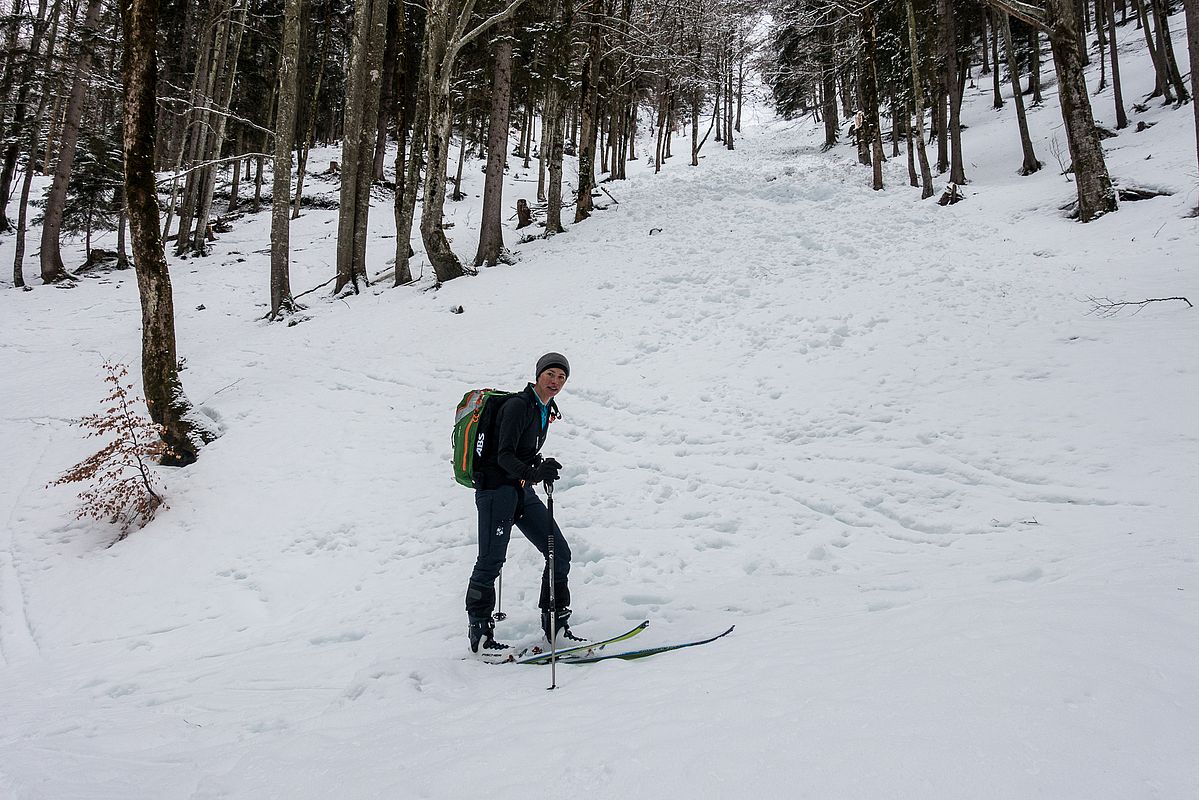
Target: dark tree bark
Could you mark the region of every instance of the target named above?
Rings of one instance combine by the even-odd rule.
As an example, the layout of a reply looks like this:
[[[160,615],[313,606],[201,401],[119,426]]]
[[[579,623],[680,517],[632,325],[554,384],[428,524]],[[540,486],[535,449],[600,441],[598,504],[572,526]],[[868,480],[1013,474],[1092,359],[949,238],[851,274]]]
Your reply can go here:
[[[824,6],[819,33],[821,68],[822,96],[825,135],[822,149],[828,150],[835,146],[838,140],[839,126],[836,91],[835,47],[833,27],[833,5]]]
[[[924,139],[924,122],[923,89],[921,74],[917,31],[913,0],[905,0],[913,85],[913,94],[915,113],[915,129],[917,152],[920,168],[922,192],[922,199],[926,199],[934,194],[932,183],[932,176]]]
[[[1140,26],[1142,30],[1155,72],[1155,86],[1147,97],[1164,97],[1165,103],[1174,103],[1174,98],[1170,88],[1170,84],[1163,58],[1155,43],[1153,32],[1153,26],[1148,9],[1149,0],[1133,0]]]
[[[25,288],[23,265],[26,247],[28,208],[35,161],[37,156],[39,135],[47,107],[51,80],[50,71],[46,70],[42,76],[37,110],[27,133],[26,151],[28,155],[23,179],[18,212],[18,221],[16,229],[14,263],[14,284],[16,288]],[[42,37],[48,22],[50,26],[46,49],[47,53],[53,53],[57,39],[59,2],[55,1],[48,18],[44,1],[39,4],[39,10],[30,44],[29,61],[21,75],[23,88],[33,80],[33,68],[40,50]],[[8,159],[10,155],[14,169],[19,155],[19,137],[15,137],[5,154],[5,170],[8,170]]]
[[[885,160],[882,146],[879,119],[879,104],[875,63],[876,59],[875,20],[873,6],[867,5],[862,9],[860,20],[862,41],[865,56],[861,66],[863,74],[862,79],[865,120],[864,130],[859,134],[867,141],[872,150],[872,188],[877,191],[884,188],[882,166]]]
[[[68,185],[73,166],[92,63],[92,52],[103,8],[103,0],[89,0],[86,18],[81,35],[81,47],[75,68],[73,86],[67,106],[58,161],[43,217],[40,260],[42,280],[46,283],[52,283],[68,278],[60,252],[60,232],[66,204]]]
[[[1117,130],[1121,130],[1129,125],[1122,94],[1122,85],[1117,43],[1114,0],[1097,0],[1097,2],[1104,4],[1108,38],[1115,109],[1117,125]],[[1103,37],[1104,33],[1100,30],[1099,35]]]
[[[513,27],[509,22],[500,29],[494,42],[493,80],[491,94],[491,108],[488,134],[484,192],[479,246],[474,261],[474,266],[491,265],[508,260],[503,238],[502,218],[504,173],[507,160],[512,74],[513,42]]]
[[[2,97],[9,98],[12,88],[12,77],[16,77],[16,88],[13,106],[13,116],[4,149],[3,166],[0,170],[0,233],[12,230],[7,215],[7,209],[25,127],[30,93],[35,84],[34,76],[37,71],[42,71],[40,101],[41,110],[32,126],[35,130],[31,137],[29,164],[35,161],[37,138],[36,132],[40,128],[53,71],[48,62],[41,61],[41,46],[48,24],[52,25],[47,53],[53,53],[58,28],[60,3],[56,0],[48,18],[46,0],[39,0],[37,13],[32,23],[32,34],[29,40],[28,51],[18,71],[15,64],[17,31],[20,26],[20,1],[15,0],[9,37],[9,52],[5,64]],[[23,286],[23,279],[18,285]]]
[[[388,0],[364,0],[355,10],[354,31],[346,93],[340,187],[336,278],[333,292],[338,293],[350,285],[357,294],[360,281],[367,282],[366,251],[376,123],[379,108],[382,59],[386,38]]]
[[[451,104],[451,84],[457,58],[463,46],[494,26],[510,19],[523,0],[513,0],[504,11],[483,21],[466,33],[474,6],[474,0],[467,0],[461,9],[452,14],[449,0],[431,0],[427,11],[422,89],[426,96],[428,119],[426,143],[427,162],[420,229],[427,255],[439,284],[466,274],[460,261],[450,246],[443,229],[449,142],[453,118]]]
[[[944,91],[948,98],[948,137],[951,145],[950,168],[950,182],[961,185],[966,182],[962,149],[960,114],[962,98],[957,50],[957,28],[954,16],[952,0],[938,0],[939,14],[939,27],[943,64]]]
[[[998,10],[995,15],[998,19],[997,25],[1002,33],[1010,80],[1012,87],[1023,156],[1020,174],[1026,176],[1039,170],[1043,164],[1037,160],[1032,146],[1019,79],[1018,66],[1016,62],[1010,29],[1010,20],[1007,14]]]
[[[1089,100],[1081,56],[1078,51],[1077,20],[1072,0],[1046,0],[1050,43],[1053,53],[1059,88],[1061,107],[1077,187],[1079,218],[1084,223],[1117,209],[1116,194],[1112,186]]]
[[[275,123],[271,226],[270,319],[275,320],[296,310],[290,284],[290,205],[287,201],[291,195],[292,153],[295,136],[298,98],[297,67],[299,52],[300,0],[285,0],[283,11],[283,36],[278,75],[278,104]]]
[[[1190,95],[1182,78],[1174,52],[1168,21],[1168,11],[1165,0],[1148,0],[1154,12],[1155,27],[1158,49],[1166,77],[1174,91],[1179,104],[1188,102]]]
[[[998,46],[999,35],[996,29],[998,24],[996,20],[1000,15],[1007,16],[1002,12],[996,11],[987,5],[985,12],[985,18],[990,24],[983,29],[990,28],[990,39],[991,59],[994,66],[992,73],[993,108],[1000,109],[1005,105],[1001,92],[1001,85]],[[984,41],[983,51],[985,56],[987,50],[986,41]]]
[[[588,47],[583,67],[580,94],[580,129],[578,187],[574,222],[578,223],[589,217],[594,207],[592,193],[595,186],[595,157],[599,109],[598,85],[603,54],[602,4],[595,0],[588,14]]]
[[[1196,137],[1196,153],[1199,158],[1199,98],[1199,81],[1199,0],[1184,0],[1189,58],[1191,79],[1192,107],[1195,119]]]
[[[297,136],[300,140],[300,145],[297,149],[296,185],[291,215],[293,219],[299,218],[308,156],[316,138],[318,104],[320,99],[326,64],[328,62],[331,44],[331,25],[325,23],[323,27],[321,48],[315,77],[312,81],[312,90],[307,111],[307,127],[302,136],[297,130]],[[403,3],[398,3],[396,12],[403,15]]]
[[[213,162],[219,159],[224,142],[229,114],[232,104],[237,72],[237,65],[247,21],[249,1],[243,0],[238,17],[233,23],[232,39],[228,46],[231,51],[222,58],[223,66],[218,84],[219,92],[217,99],[220,104],[216,114],[209,114],[209,125],[212,130],[204,156],[206,161]],[[198,206],[191,250],[199,254],[206,254],[208,250],[208,229],[218,168],[217,163],[210,163],[200,172]]]
[[[121,7],[124,42],[122,65],[125,183],[134,261],[142,309],[142,383],[151,419],[161,427],[161,434],[169,450],[163,462],[182,465],[194,462],[207,436],[189,420],[192,409],[179,380],[171,283],[159,227],[159,212],[155,188],[154,160],[157,62],[155,54],[158,4],[156,0],[125,0]]]
[[[1029,39],[1030,53],[1030,85],[1029,90],[1032,94],[1032,104],[1035,108],[1043,103],[1041,75],[1041,54],[1040,31],[1034,27],[1030,27]]]

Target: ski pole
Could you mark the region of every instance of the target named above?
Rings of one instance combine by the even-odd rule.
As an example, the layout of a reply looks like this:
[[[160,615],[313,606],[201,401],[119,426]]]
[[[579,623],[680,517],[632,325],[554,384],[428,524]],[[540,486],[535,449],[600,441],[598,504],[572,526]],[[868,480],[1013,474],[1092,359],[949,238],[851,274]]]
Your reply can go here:
[[[493,615],[493,619],[496,621],[504,621],[507,617],[506,613],[502,611],[502,567],[498,579],[498,585],[496,611]]]
[[[554,559],[555,555],[554,547],[556,535],[553,513],[553,482],[547,480],[544,485],[547,495],[547,504],[549,519],[549,533],[547,545],[547,576],[549,591],[549,612],[550,616],[549,633],[551,648],[550,664],[551,668],[551,684],[547,689],[552,690],[556,688],[556,627],[557,615],[555,591]]]

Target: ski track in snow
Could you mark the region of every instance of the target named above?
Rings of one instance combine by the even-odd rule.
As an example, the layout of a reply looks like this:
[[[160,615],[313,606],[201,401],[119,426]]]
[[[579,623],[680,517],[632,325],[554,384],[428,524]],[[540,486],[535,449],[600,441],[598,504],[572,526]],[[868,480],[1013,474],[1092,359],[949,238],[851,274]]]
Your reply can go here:
[[[676,154],[662,173],[608,186],[619,201],[562,236],[520,247],[524,261],[429,291],[375,288],[345,303],[309,295],[311,319],[291,328],[257,322],[266,271],[259,218],[244,218],[208,258],[172,263],[187,392],[224,432],[186,472],[163,471],[171,508],[147,528],[111,549],[112,530],[72,519],[72,490],[41,487],[96,447],[68,426],[101,398],[100,359],[136,360],[139,316],[132,275],[108,274],[71,289],[0,295],[7,340],[0,355],[3,388],[0,575],[0,796],[120,798],[400,797],[523,796],[550,778],[600,797],[1190,797],[1199,786],[1196,607],[1196,315],[1168,305],[1112,320],[1087,315],[1083,296],[1199,295],[1193,268],[1199,240],[1179,198],[1128,204],[1116,216],[1082,227],[1047,212],[1072,189],[1057,175],[1015,178],[1011,119],[993,114],[980,87],[966,108],[974,184],[965,203],[944,209],[906,190],[903,157],[887,163],[888,191],[872,192],[848,148],[826,156],[805,126],[773,121],[751,126],[733,154],[708,144],[698,170]],[[573,367],[546,450],[566,464],[555,510],[572,543],[576,627],[601,636],[648,617],[639,647],[738,628],[719,643],[638,663],[558,668],[559,691],[547,696],[545,669],[485,666],[466,660],[462,594],[475,551],[472,495],[450,481],[449,412],[467,387],[520,388],[538,354],[564,351]],[[534,643],[539,558],[518,535],[504,573],[502,637]],[[1113,173],[1164,184],[1190,168],[1186,113],[1160,111],[1158,161],[1112,147]],[[319,284],[332,268],[331,213],[309,211],[294,232],[296,290]],[[379,200],[371,229],[386,234],[388,200]],[[1052,132],[1038,109],[1041,158]],[[451,208],[461,231],[478,209]],[[379,267],[395,240],[374,239]]]

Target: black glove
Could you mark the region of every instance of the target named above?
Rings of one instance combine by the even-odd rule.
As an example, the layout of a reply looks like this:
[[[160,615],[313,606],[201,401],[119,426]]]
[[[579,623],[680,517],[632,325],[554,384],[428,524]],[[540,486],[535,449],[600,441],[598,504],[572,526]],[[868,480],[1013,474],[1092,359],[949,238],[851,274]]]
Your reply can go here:
[[[562,466],[556,459],[552,458],[542,460],[535,468],[532,482],[536,483],[549,482],[555,482],[559,479]]]

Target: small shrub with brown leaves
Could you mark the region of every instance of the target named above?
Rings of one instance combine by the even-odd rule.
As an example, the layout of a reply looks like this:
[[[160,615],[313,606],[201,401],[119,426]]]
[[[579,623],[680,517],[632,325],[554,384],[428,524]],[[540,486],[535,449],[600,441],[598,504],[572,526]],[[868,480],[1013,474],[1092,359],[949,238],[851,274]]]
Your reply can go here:
[[[160,427],[137,412],[134,405],[138,401],[130,395],[131,385],[122,383],[129,372],[123,364],[105,362],[106,380],[112,387],[103,402],[106,407],[102,413],[86,416],[77,423],[88,431],[87,437],[113,437],[103,448],[77,464],[50,485],[84,483],[89,485],[79,494],[82,505],[76,515],[78,519],[89,517],[121,525],[120,541],[135,527],[140,528],[149,522],[159,508],[166,505],[159,491],[158,481],[150,465],[162,458],[167,448],[162,439]]]

